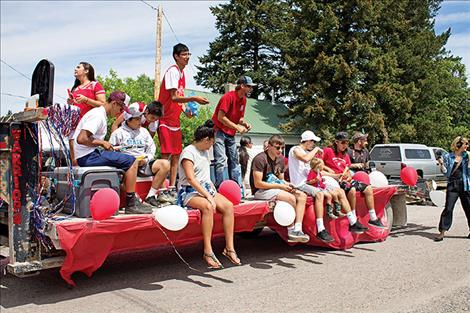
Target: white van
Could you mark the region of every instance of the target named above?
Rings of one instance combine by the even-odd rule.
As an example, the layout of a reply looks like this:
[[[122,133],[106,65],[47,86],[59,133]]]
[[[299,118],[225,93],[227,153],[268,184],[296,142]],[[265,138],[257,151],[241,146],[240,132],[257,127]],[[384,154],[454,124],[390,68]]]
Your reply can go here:
[[[435,147],[431,148],[421,144],[393,143],[395,144],[378,144],[374,146],[370,153],[371,162],[374,162],[376,169],[382,172],[389,178],[399,178],[401,169],[407,166],[411,166],[417,170],[419,176],[428,180],[444,181],[447,178],[441,172],[439,168],[437,159],[443,153],[447,153],[443,149]]]

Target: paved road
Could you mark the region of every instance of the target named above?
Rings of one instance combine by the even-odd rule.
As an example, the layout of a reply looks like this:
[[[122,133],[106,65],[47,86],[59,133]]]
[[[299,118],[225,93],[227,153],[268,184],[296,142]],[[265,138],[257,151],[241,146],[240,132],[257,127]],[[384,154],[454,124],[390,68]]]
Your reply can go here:
[[[408,226],[400,229],[395,229],[384,243],[360,244],[347,251],[332,251],[309,247],[288,247],[273,233],[266,229],[257,239],[237,238],[237,247],[244,265],[216,271],[205,270],[200,257],[202,246],[187,247],[181,250],[183,257],[202,272],[193,272],[183,265],[170,249],[165,249],[113,256],[90,279],[81,273],[73,276],[79,287],[68,289],[56,270],[43,271],[39,276],[21,279],[10,276],[1,277],[1,312],[67,313],[80,312],[305,312],[403,312],[422,313],[445,312],[470,312],[470,240],[466,238],[468,232],[462,208],[456,208],[453,227],[448,238],[438,244],[432,241],[440,211],[435,207],[409,206]],[[215,246],[217,252],[223,249],[223,241],[217,240]]]

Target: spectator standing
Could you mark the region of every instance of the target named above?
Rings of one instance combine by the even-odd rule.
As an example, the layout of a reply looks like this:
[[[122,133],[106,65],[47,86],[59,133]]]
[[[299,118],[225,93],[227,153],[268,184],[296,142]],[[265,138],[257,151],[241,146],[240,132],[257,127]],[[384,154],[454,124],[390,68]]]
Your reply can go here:
[[[448,180],[447,185],[446,199],[445,206],[440,218],[439,226],[438,226],[440,234],[434,238],[434,241],[442,241],[446,233],[450,228],[452,224],[453,212],[457,199],[461,198],[461,203],[465,213],[469,230],[468,238],[470,239],[470,173],[469,152],[467,151],[469,144],[468,139],[462,136],[458,136],[453,141],[451,145],[451,152],[439,159],[440,170],[446,175]]]

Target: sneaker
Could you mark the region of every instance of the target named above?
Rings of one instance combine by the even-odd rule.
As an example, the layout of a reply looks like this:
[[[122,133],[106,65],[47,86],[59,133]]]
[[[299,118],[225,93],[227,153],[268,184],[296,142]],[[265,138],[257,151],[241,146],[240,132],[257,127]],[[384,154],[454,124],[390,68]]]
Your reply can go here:
[[[160,204],[164,204],[168,203],[175,204],[176,202],[176,198],[171,195],[169,190],[165,190],[165,191],[160,192],[156,199]]]
[[[358,221],[354,224],[349,226],[349,230],[350,232],[359,234],[363,233],[369,229],[363,225]]]
[[[326,205],[326,209],[328,217],[331,219],[337,219],[338,217],[333,213],[333,209],[332,205],[327,203]]]
[[[168,189],[169,193],[170,196],[174,199],[176,199],[178,194],[177,190],[175,186],[171,187]]]
[[[305,234],[301,231],[288,231],[288,242],[294,242],[307,243],[310,239],[310,237],[306,234]]]
[[[377,219],[375,220],[369,220],[368,224],[375,227],[384,229],[385,227],[380,220],[381,219]]]
[[[335,210],[334,214],[338,217],[343,217],[347,215],[341,212],[341,207],[340,203],[336,202],[334,204]]]
[[[125,207],[125,214],[151,214],[153,211],[153,206],[150,205],[146,203],[142,203],[139,201],[135,201],[134,205]]]
[[[155,196],[149,196],[151,197],[147,197],[145,200],[146,203],[152,205],[150,206],[159,207],[160,205],[160,203]]]
[[[323,242],[327,243],[335,241],[328,232],[324,229],[316,235],[316,238]]]

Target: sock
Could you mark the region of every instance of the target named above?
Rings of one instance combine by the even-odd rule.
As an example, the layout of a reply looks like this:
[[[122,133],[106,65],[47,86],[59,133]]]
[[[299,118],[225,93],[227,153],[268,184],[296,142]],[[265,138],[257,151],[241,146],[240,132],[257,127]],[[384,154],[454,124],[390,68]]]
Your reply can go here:
[[[317,218],[316,221],[317,229],[317,233],[321,232],[321,231],[325,230],[324,224],[323,222],[323,218]]]
[[[356,215],[357,217],[356,213],[356,209],[352,209],[351,211],[355,217]]]
[[[350,225],[354,225],[357,221],[357,217],[356,216],[353,212],[352,210],[350,213],[349,211],[346,215],[350,224]]]
[[[291,226],[288,226],[287,228],[288,232],[292,232],[295,231],[295,224]]]
[[[302,231],[302,223],[295,223],[294,226],[294,231]]]
[[[152,187],[151,187],[146,197],[147,198],[154,196],[157,194],[157,189],[156,189]]]
[[[129,192],[131,193],[126,193],[126,204],[129,208],[130,207],[135,205],[135,193],[133,192]]]
[[[372,210],[369,210],[370,220],[373,221],[377,220],[377,217],[374,209],[370,209]]]

